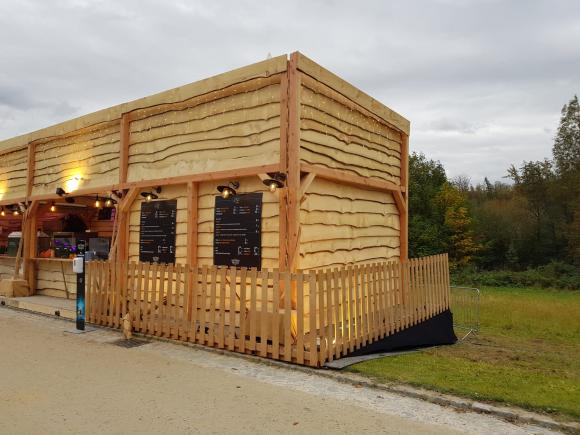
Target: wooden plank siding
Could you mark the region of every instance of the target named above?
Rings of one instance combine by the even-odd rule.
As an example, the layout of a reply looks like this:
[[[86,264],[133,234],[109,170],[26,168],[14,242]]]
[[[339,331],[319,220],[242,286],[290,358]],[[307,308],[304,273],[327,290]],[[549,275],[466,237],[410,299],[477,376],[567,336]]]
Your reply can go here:
[[[390,260],[399,256],[399,214],[391,193],[374,191],[337,183],[317,177],[311,184],[303,201],[300,214],[301,233],[300,238],[300,261],[299,265],[301,269],[311,269]]]
[[[184,103],[175,109],[152,114],[137,112],[132,116],[128,162],[128,182],[150,179],[152,173],[157,178],[163,178],[256,166],[262,164],[275,164],[279,162],[280,120],[280,74],[266,78],[256,78],[232,89],[230,93],[200,100],[195,98],[188,104]]]
[[[118,120],[106,123],[100,124],[89,129],[35,142],[34,177],[32,187],[32,196],[54,194],[57,187],[62,187],[68,192],[80,189],[91,189],[118,183],[119,177],[119,160],[120,126]],[[77,186],[75,176],[79,181]]]
[[[0,162],[0,201],[22,198],[27,195],[28,152],[27,148],[20,148],[1,155]]]

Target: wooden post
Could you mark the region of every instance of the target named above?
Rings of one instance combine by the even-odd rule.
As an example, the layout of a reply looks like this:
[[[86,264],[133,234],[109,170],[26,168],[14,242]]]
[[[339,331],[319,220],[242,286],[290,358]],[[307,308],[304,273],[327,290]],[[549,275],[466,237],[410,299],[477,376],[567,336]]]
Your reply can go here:
[[[197,182],[189,182],[187,185],[187,205],[188,209],[187,226],[187,255],[186,264],[193,267],[197,267],[198,228],[198,196],[199,186]]]
[[[128,166],[129,151],[130,137],[130,123],[131,121],[129,113],[124,113],[121,118],[120,123],[120,150],[119,173],[119,183],[123,184],[127,182]]]
[[[288,258],[288,271],[293,272],[298,268],[300,224],[299,220],[300,202],[298,196],[300,192],[300,159],[299,155],[300,143],[300,79],[297,68],[299,53],[295,52],[290,55],[287,74],[288,78],[288,137],[286,161],[287,187],[286,210],[288,250],[287,254]]]
[[[408,182],[409,160],[409,136],[403,133],[401,135],[402,139],[401,152],[401,188],[404,200],[404,210],[400,210],[400,257],[401,261],[408,260],[408,213],[409,201]]]
[[[27,186],[26,195],[27,199],[32,195],[32,191],[34,183],[35,163],[35,156],[36,146],[33,142],[28,144],[28,156],[27,161],[28,165],[27,172]]]
[[[117,209],[119,221],[117,240],[116,260],[123,262],[128,261],[128,247],[129,239],[128,235],[129,231],[129,220],[131,207],[140,189],[130,189],[119,205]]]
[[[197,289],[197,260],[198,238],[198,196],[199,185],[195,182],[188,182],[187,187],[187,236],[186,271],[187,287],[190,291],[187,305],[188,309],[187,314],[188,324],[191,324],[192,318],[193,289]],[[186,304],[184,302],[184,309]]]

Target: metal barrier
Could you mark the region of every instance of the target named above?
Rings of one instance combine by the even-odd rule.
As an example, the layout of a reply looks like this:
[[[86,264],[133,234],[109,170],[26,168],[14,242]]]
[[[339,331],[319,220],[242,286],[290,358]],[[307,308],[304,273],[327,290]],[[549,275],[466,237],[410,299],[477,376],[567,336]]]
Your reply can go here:
[[[464,340],[470,335],[479,333],[480,327],[480,290],[477,288],[450,286],[451,304],[451,310],[453,314],[453,325],[456,330],[465,331],[465,335],[459,339]]]

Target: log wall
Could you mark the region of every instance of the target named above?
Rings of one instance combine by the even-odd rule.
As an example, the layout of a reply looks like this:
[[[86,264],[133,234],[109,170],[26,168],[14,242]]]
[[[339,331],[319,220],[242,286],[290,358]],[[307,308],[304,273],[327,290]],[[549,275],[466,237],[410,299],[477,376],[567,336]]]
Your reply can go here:
[[[148,111],[140,111],[135,116],[145,117],[131,122],[129,154],[128,181],[139,181],[147,179],[171,177],[279,163],[280,154],[280,87],[281,73],[267,78],[258,78],[211,97],[195,97],[172,108],[150,115]]]
[[[0,257],[0,279],[9,279],[13,278],[15,263],[15,259],[11,257]]]
[[[72,272],[72,261],[53,259],[47,260],[36,260],[36,294],[48,296],[67,298],[67,290],[70,297],[76,295],[76,274]]]
[[[79,189],[89,189],[112,185],[119,182],[119,159],[120,125],[118,121],[113,121],[53,138],[39,141],[35,143],[35,157],[32,195],[39,195],[54,194],[57,187],[62,187],[69,193]]]
[[[27,164],[28,153],[27,148],[21,148],[3,154],[0,159],[0,200],[15,199],[26,196],[27,182],[27,174],[28,162]]]
[[[359,264],[398,259],[400,242],[399,237],[399,214],[391,193],[361,189],[357,187],[336,183],[316,177],[310,186],[300,209],[300,256],[299,269],[310,269]]]
[[[384,180],[400,184],[401,150],[402,138],[400,132],[370,116],[361,107],[358,111],[355,104],[328,86],[304,74],[301,74],[300,123],[300,158],[302,162],[340,170],[359,176]]]

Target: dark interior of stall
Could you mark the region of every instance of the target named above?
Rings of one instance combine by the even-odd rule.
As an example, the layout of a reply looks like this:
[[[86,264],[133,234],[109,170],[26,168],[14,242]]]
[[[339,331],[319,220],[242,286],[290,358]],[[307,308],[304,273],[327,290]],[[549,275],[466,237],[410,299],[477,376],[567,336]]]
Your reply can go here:
[[[116,210],[113,203],[107,199],[95,197],[76,197],[53,201],[44,202],[39,205],[36,216],[37,240],[37,252],[33,253],[34,257],[41,259],[70,259],[76,256],[78,241],[84,241],[87,248],[87,259],[108,259]],[[14,213],[18,205],[4,207],[0,213],[0,255],[8,257],[16,257],[21,234],[22,212]]]

